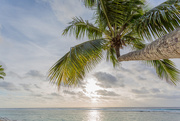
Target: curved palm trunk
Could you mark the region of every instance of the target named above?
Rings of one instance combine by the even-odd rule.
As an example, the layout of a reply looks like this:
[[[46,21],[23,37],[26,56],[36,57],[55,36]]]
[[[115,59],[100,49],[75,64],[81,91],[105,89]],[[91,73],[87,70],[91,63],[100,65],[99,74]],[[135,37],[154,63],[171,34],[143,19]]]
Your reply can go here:
[[[148,45],[143,49],[137,51],[131,52],[127,54],[123,55],[118,58],[118,61],[123,61],[140,60],[158,60],[163,59],[176,58],[180,58],[180,28],[177,29],[170,33],[154,41]]]

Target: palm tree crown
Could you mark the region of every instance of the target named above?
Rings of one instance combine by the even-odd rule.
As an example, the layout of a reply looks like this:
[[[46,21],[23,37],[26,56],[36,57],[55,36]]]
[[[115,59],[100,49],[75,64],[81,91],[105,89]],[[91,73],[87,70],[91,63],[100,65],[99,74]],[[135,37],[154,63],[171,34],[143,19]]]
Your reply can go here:
[[[179,3],[180,5],[180,0],[169,0],[150,10],[146,10],[145,0],[83,0],[85,6],[96,11],[93,18],[96,20],[92,25],[88,20],[84,20],[80,17],[74,17],[71,23],[70,22],[68,27],[63,30],[63,35],[72,34],[78,39],[82,38],[87,36],[89,40],[81,44],[74,47],[59,60],[53,65],[49,72],[49,76],[51,81],[59,87],[61,84],[70,86],[71,85],[75,85],[85,77],[86,72],[90,71],[91,69],[103,59],[104,51],[106,54],[106,60],[112,62],[114,67],[118,66],[119,63],[117,59],[120,55],[120,49],[123,49],[124,46],[129,46],[133,49],[141,49],[145,47],[144,40],[151,40],[162,36],[173,30],[180,25],[180,10]],[[175,67],[172,61],[168,60],[153,60],[147,62],[154,66],[159,77],[164,78],[169,82],[174,84],[178,79],[178,75],[179,71]]]

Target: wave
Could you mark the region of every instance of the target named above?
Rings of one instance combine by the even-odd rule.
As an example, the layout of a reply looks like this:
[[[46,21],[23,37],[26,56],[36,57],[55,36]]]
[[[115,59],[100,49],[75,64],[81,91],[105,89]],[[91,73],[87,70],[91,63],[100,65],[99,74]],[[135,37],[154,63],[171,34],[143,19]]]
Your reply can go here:
[[[134,108],[130,107],[132,108],[124,107],[111,107],[109,108],[37,108],[37,110],[94,110],[103,111],[118,112],[171,112],[180,113],[180,108],[148,108],[150,107],[146,108],[148,107],[144,108],[139,108],[135,107],[137,108]]]
[[[162,108],[150,109],[149,108],[145,109],[140,108],[136,109],[138,108],[132,109],[133,108],[129,109],[123,109],[119,108],[121,109],[104,109],[102,110],[108,111],[112,111],[125,112],[173,112],[180,113],[180,109],[163,109],[165,108],[161,109]]]
[[[76,111],[80,110],[78,111],[83,110],[91,110],[104,111],[119,112],[173,112],[180,113],[180,108],[160,108],[144,107],[133,107],[135,108],[129,107],[111,107],[107,108],[18,108],[4,109],[0,108],[0,112],[2,110],[7,110],[5,111],[12,110],[67,110],[65,111],[72,110],[78,110]],[[2,120],[0,116],[0,121]]]

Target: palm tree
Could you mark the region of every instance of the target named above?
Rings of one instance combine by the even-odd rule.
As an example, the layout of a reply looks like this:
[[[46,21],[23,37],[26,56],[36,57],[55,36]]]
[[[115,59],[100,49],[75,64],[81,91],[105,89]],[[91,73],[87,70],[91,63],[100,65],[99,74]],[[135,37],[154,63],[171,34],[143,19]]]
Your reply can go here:
[[[146,10],[146,6],[144,0],[83,0],[85,6],[95,11],[94,17],[95,21],[92,25],[88,20],[84,20],[80,17],[74,17],[71,23],[70,22],[68,27],[63,30],[63,35],[72,34],[78,39],[82,38],[86,36],[90,40],[75,46],[52,66],[49,72],[49,77],[52,83],[57,85],[59,87],[62,85],[70,86],[73,85],[77,85],[80,81],[84,79],[86,73],[90,71],[94,67],[103,59],[103,55],[106,54],[106,60],[112,62],[114,68],[119,65],[118,58],[120,58],[120,49],[123,49],[124,46],[129,46],[133,49],[141,49],[145,47],[145,40],[151,40],[162,36],[172,31],[180,25],[179,4],[180,0],[169,0],[150,10]],[[178,77],[179,71],[175,67],[172,61],[165,59],[167,60],[156,60],[148,61],[151,65],[155,67],[157,73],[160,78],[165,78],[167,82],[174,83],[174,84],[178,81]]]
[[[4,72],[4,67],[3,69],[1,64],[0,66],[0,79],[4,79],[4,75],[5,77],[6,75]]]
[[[147,45],[139,50],[131,52],[127,54],[123,55],[118,58],[119,61],[123,61],[138,60],[158,60],[163,59],[176,58],[180,58],[180,28],[177,28],[177,29],[170,33],[160,38],[155,41],[154,41],[148,45]]]

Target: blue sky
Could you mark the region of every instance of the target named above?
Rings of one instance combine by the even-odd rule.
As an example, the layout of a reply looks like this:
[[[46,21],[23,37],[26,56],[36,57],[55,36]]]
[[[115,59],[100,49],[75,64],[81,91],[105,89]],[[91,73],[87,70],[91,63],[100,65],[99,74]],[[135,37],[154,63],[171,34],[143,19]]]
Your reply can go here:
[[[61,36],[63,29],[68,25],[67,23],[71,21],[73,16],[80,16],[85,19],[91,19],[92,12],[84,7],[80,0],[4,0],[0,0],[0,62],[3,66],[7,75],[4,80],[0,80],[0,108],[12,108],[35,107],[98,107],[96,106],[105,107],[110,107],[114,106],[121,107],[128,107],[132,106],[136,107],[143,106],[150,106],[154,107],[159,106],[180,106],[179,102],[180,100],[180,89],[179,85],[175,87],[166,83],[164,80],[160,80],[157,76],[154,69],[145,65],[140,62],[122,62],[121,67],[116,69],[113,69],[112,65],[104,61],[98,65],[95,69],[90,72],[80,86],[75,88],[68,88],[62,87],[59,92],[54,85],[50,84],[47,78],[47,73],[50,67],[72,47],[77,44],[85,41],[87,39],[77,40],[72,36],[68,37]],[[153,7],[164,1],[164,0],[155,1],[155,0],[148,1]],[[180,64],[179,59],[174,60],[180,70]],[[122,52],[127,53],[128,49]]]

